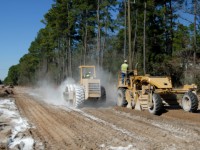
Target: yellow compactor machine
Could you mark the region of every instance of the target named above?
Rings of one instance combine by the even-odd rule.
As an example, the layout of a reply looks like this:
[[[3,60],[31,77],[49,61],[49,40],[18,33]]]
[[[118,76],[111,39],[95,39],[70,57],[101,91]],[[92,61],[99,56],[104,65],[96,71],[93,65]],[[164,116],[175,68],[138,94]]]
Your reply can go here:
[[[69,84],[65,85],[65,89],[63,92],[63,96],[66,101],[73,107],[80,107],[82,103],[86,100],[92,100],[98,102],[98,101],[103,102],[105,102],[106,98],[106,93],[105,89],[101,84],[100,79],[96,78],[96,68],[95,66],[91,66],[85,65],[83,66],[79,66],[80,72],[80,80],[78,84]]]
[[[188,85],[184,85],[182,88],[178,89],[172,87],[172,82],[170,77],[164,76],[154,76],[146,75],[142,76],[137,74],[137,70],[133,70],[135,71],[129,71],[129,72],[125,78],[123,83],[122,84],[122,79],[120,74],[119,73],[118,82],[118,92],[117,105],[120,106],[126,107],[138,110],[143,110],[147,109],[151,113],[156,115],[161,113],[164,105],[165,106],[180,105],[183,109],[185,111],[192,112],[196,112],[198,108],[198,102],[199,102],[196,94],[197,86],[194,84]]]

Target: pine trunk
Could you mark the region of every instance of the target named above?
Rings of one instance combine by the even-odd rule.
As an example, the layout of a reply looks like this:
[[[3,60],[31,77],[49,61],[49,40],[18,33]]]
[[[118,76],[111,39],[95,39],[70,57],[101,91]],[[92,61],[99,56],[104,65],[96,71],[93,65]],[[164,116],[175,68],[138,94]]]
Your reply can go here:
[[[100,0],[98,0],[97,9],[97,22],[98,26],[97,41],[97,46],[98,60],[97,59],[98,63],[97,61],[98,66],[100,66],[101,60],[101,44],[100,39],[101,41],[100,36]]]
[[[129,68],[131,71],[133,67],[132,66],[131,59],[132,61],[132,55],[131,42],[131,21],[130,17],[131,19],[130,14],[130,0],[128,0],[128,27],[129,41]]]
[[[144,8],[144,25],[143,38],[143,71],[145,75],[146,73],[146,3],[145,1]]]

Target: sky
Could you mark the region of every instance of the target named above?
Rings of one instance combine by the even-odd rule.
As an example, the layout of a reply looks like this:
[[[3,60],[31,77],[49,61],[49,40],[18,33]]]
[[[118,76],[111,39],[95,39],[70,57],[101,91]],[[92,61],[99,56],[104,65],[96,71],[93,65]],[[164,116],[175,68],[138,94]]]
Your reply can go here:
[[[4,80],[8,73],[9,68],[14,65],[18,64],[21,57],[28,53],[28,47],[29,49],[31,43],[36,37],[40,29],[45,27],[43,23],[41,23],[41,20],[45,17],[43,17],[48,11],[51,7],[54,2],[52,1],[54,0],[1,0],[0,7],[0,80]],[[183,17],[188,19],[188,18],[192,19],[193,17],[182,14]],[[188,24],[188,22],[184,20],[180,19],[181,22],[186,22],[183,24]]]
[[[4,80],[8,73],[9,68],[14,65],[18,65],[20,58],[24,55],[28,53],[28,47],[29,49],[31,43],[36,37],[40,29],[45,27],[43,23],[41,23],[41,20],[45,17],[43,17],[48,11],[51,7],[53,3],[53,0],[1,0],[0,5],[0,80]]]

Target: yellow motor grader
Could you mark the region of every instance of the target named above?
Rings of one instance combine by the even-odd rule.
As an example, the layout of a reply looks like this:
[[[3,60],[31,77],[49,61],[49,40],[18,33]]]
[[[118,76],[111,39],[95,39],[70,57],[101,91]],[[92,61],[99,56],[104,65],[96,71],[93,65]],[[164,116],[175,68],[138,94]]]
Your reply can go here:
[[[161,113],[163,106],[165,106],[180,105],[183,109],[184,110],[189,112],[193,112],[197,111],[198,107],[198,99],[196,93],[197,87],[195,84],[189,85],[184,85],[182,88],[178,89],[173,88],[171,78],[166,76],[157,76],[143,75],[145,76],[138,75],[137,70],[132,70],[134,71],[127,71],[129,72],[125,78],[123,84],[122,82],[122,78],[119,72],[118,81],[118,92],[117,105],[120,106],[126,107],[138,110],[143,110],[147,109],[151,113],[156,115]],[[180,102],[178,99],[181,97],[179,96],[183,96]]]
[[[96,78],[96,71],[95,66],[79,66],[80,70],[80,79],[79,84],[71,84],[65,85],[65,89],[63,92],[63,96],[66,101],[73,107],[80,107],[82,103],[86,100],[91,100],[105,102],[106,98],[106,93],[105,89],[101,84],[100,79]]]

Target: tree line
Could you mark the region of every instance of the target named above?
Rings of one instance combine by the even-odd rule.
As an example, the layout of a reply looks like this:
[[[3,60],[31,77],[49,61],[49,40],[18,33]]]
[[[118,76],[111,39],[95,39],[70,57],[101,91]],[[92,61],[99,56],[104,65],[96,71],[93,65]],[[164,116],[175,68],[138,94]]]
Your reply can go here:
[[[3,82],[24,85],[32,85],[40,79],[44,78],[49,79],[58,84],[59,84],[68,77],[77,77],[79,65],[95,65],[104,69],[113,74],[114,77],[120,69],[120,66],[124,59],[128,60],[130,70],[134,69],[136,66],[140,74],[163,75],[170,75],[175,85],[195,82],[200,85],[200,74],[198,73],[200,68],[200,25],[200,15],[199,8],[200,0],[166,0],[162,1],[156,0],[74,0],[54,0],[51,8],[44,16],[43,22],[46,26],[39,30],[35,40],[31,43],[27,53],[20,59],[19,64],[10,67],[7,78]],[[181,14],[186,14],[192,17],[188,18]]]

